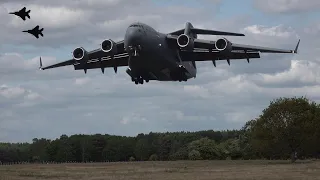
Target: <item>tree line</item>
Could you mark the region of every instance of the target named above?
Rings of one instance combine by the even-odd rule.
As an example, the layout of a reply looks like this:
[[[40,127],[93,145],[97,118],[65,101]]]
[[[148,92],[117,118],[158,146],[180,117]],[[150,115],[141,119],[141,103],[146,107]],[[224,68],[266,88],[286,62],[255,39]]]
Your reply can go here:
[[[54,140],[42,138],[34,138],[32,143],[0,143],[0,162],[4,163],[13,162],[67,162],[71,161],[76,162],[133,161],[159,160],[163,161],[172,160],[213,160],[236,159],[292,159],[293,161],[298,157],[302,159],[307,158],[318,158],[320,154],[320,105],[304,97],[294,97],[292,98],[279,98],[271,101],[269,106],[263,110],[260,116],[245,123],[241,129],[235,130],[214,131],[210,130],[194,132],[175,132],[140,134],[134,137],[118,136],[106,134],[104,135],[100,134],[90,135],[78,134],[69,136],[63,135]]]

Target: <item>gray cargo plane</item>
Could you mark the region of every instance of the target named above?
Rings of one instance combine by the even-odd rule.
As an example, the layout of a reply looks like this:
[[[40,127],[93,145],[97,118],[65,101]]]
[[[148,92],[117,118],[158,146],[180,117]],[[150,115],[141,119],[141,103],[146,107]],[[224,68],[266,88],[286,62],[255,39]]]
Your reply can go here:
[[[74,48],[72,59],[45,67],[42,67],[42,62],[40,57],[40,69],[42,70],[64,66],[73,65],[75,70],[83,70],[86,74],[88,69],[93,69],[100,68],[103,74],[105,68],[113,67],[116,74],[117,72],[117,67],[129,66],[126,70],[127,73],[135,84],[142,84],[151,80],[166,81],[186,81],[192,78],[196,78],[197,71],[196,62],[203,61],[212,61],[213,65],[216,66],[216,60],[226,60],[230,66],[230,60],[237,59],[246,59],[249,64],[249,59],[254,58],[260,58],[259,52],[264,53],[297,53],[300,39],[297,44],[295,50],[289,50],[255,46],[232,43],[225,38],[221,38],[214,41],[209,40],[197,39],[197,34],[210,35],[235,36],[245,36],[243,34],[195,28],[190,22],[186,23],[185,28],[166,34],[158,32],[147,24],[138,22],[130,25],[127,29],[125,35],[124,40],[116,42],[110,39],[105,39],[100,45],[101,48],[87,52],[83,47]]]

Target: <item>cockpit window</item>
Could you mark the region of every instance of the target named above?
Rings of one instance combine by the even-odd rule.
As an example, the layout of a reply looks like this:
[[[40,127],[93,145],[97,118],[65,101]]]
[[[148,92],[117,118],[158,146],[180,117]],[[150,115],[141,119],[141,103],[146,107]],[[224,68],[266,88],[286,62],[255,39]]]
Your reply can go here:
[[[128,27],[142,27],[142,25],[133,24]]]

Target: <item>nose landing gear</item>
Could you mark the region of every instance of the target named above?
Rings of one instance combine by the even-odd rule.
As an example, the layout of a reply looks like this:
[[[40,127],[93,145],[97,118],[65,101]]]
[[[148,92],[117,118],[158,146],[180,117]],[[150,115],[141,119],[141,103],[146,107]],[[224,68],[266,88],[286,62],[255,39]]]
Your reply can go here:
[[[136,57],[140,56],[139,55],[139,53],[142,49],[140,45],[136,45],[138,46],[129,46],[129,49],[131,56]]]

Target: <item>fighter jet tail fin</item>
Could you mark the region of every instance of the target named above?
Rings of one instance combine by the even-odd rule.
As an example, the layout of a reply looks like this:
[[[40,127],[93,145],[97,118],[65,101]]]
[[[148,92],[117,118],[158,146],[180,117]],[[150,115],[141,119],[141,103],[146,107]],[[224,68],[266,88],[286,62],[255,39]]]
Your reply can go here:
[[[28,14],[32,11],[30,10],[29,10],[25,13],[27,13],[26,16],[27,17],[30,19],[30,15]]]
[[[45,28],[41,28],[39,31],[39,35],[41,35],[43,37],[44,36],[42,32],[44,29]]]

